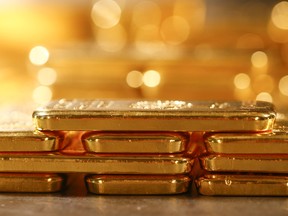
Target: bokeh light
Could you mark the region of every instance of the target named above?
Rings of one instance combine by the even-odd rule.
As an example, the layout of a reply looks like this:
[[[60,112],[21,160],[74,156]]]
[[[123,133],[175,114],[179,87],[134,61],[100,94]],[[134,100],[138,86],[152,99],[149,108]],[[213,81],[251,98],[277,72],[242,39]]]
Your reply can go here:
[[[256,100],[261,101],[265,101],[273,103],[271,102],[273,102],[273,98],[272,97],[269,93],[265,92],[263,92],[259,93],[256,97]]]
[[[140,87],[143,83],[143,74],[141,72],[134,70],[132,71],[131,71],[127,74],[126,79],[127,84],[132,88],[136,88]]]
[[[37,78],[40,84],[43,85],[47,85],[47,86],[51,85],[55,83],[57,78],[57,72],[52,68],[44,67],[46,68],[43,68],[38,71]]]
[[[33,96],[32,94],[33,99],[36,104],[44,104],[48,102],[52,99],[52,92],[50,88],[46,86],[39,86],[35,88],[33,92]]]
[[[271,15],[271,19],[273,23],[277,28],[285,30],[288,30],[288,2],[286,1],[282,1],[275,5],[272,11]]]
[[[268,62],[268,58],[266,53],[262,51],[258,51],[254,52],[251,56],[251,62],[254,67],[259,68],[267,66]]]
[[[236,88],[241,89],[245,89],[249,87],[250,85],[250,81],[251,81],[249,76],[247,74],[243,73],[241,73],[237,74],[234,78],[234,84]]]
[[[186,19],[182,18],[184,17],[176,16],[170,16],[164,20],[161,26],[161,35],[164,41],[168,44],[174,45],[178,45],[182,43],[187,40],[190,32],[190,26]]]
[[[92,8],[91,15],[91,17],[95,25],[98,27],[106,29],[106,28],[110,28],[118,24],[119,21],[121,16],[121,9],[120,7],[115,1],[111,0],[101,0],[94,3],[94,4]]]
[[[283,95],[288,96],[288,75],[286,75],[284,76],[280,79],[278,87],[279,87],[279,90]]]
[[[49,60],[49,54],[50,56],[48,49],[43,46],[36,46],[32,48],[29,54],[29,58],[31,63],[38,66],[43,65]]]
[[[161,80],[161,76],[160,73],[154,70],[149,70],[145,72],[143,76],[143,82],[146,86],[151,87],[155,87],[159,85]]]

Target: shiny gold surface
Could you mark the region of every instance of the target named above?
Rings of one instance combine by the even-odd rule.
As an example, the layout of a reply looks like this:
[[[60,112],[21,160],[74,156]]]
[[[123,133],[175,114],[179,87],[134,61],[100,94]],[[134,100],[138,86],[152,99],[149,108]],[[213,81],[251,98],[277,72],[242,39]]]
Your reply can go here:
[[[63,187],[65,182],[64,183],[64,179],[61,175],[53,174],[48,174],[26,173],[0,173],[0,192],[27,192],[31,193],[56,192],[62,190]]]
[[[212,153],[225,154],[288,154],[288,134],[284,132],[280,132],[274,131],[276,132],[270,133],[257,134],[225,133],[213,134],[206,137],[205,142],[208,152]]]
[[[234,155],[224,156],[211,155],[204,157],[200,158],[202,166],[205,170],[210,171],[240,172],[250,172],[273,173],[288,173],[288,155],[267,156],[261,155],[263,156],[249,156],[245,155],[245,156]]]
[[[110,175],[100,176],[94,175],[86,178],[86,182],[88,189],[91,193],[100,194],[130,194],[134,195],[139,194],[150,194],[148,195],[157,194],[178,194],[187,192],[189,187],[190,178],[186,176],[156,176],[134,175],[128,175],[124,176],[114,175]]]
[[[273,105],[267,102],[212,102],[206,101],[202,102],[186,101],[149,101],[93,100],[60,100],[58,101],[50,102],[47,106],[40,108],[33,113],[36,128],[40,130],[100,130],[159,131],[233,131],[263,131],[272,129],[275,116]]]
[[[128,133],[122,132],[117,133],[109,132],[86,135],[83,139],[83,143],[85,147],[88,152],[103,153],[178,153],[184,151],[189,137],[179,133],[166,133],[164,132],[160,133],[156,133],[126,132]]]
[[[160,156],[154,157],[150,156],[142,157],[133,156],[135,157],[107,156],[96,156],[92,155],[82,156],[49,155],[36,156],[34,155],[6,155],[2,154],[0,157],[0,172],[43,172],[66,173],[86,173],[109,174],[181,174],[190,172],[193,160],[187,158],[179,157]]]
[[[276,176],[268,175],[270,176],[258,175],[220,175],[207,175],[196,180],[198,191],[201,195],[207,195],[214,196],[212,195],[221,196],[288,196],[288,191],[287,189],[288,185],[288,176]]]
[[[0,132],[0,152],[35,152],[52,151],[56,151],[61,149],[60,143],[59,143],[61,139],[56,137],[45,135],[41,133],[37,133],[32,131],[21,131],[23,132],[17,131],[19,132]]]

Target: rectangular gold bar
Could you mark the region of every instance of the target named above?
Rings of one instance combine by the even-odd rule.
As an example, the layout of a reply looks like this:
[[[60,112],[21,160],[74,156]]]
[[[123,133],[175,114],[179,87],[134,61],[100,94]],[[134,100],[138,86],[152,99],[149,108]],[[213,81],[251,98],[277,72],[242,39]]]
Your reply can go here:
[[[200,158],[203,169],[207,171],[222,172],[245,172],[278,173],[284,173],[282,174],[288,173],[288,155],[267,156],[261,155],[263,156],[259,156],[251,155],[253,156],[241,155],[230,155],[226,156],[214,155],[211,155]]]
[[[149,175],[151,176],[143,175],[94,175],[86,177],[86,184],[89,192],[97,194],[101,194],[132,195],[139,195],[143,194],[147,195],[174,194],[178,194],[187,192],[189,187],[190,182],[190,178],[186,176],[157,176]]]
[[[254,102],[213,102],[205,101],[201,102],[187,101],[145,101],[129,100],[125,101],[121,100],[63,100],[51,102],[47,106],[37,109],[33,114],[35,125],[38,130],[76,130],[125,131],[262,131],[271,130],[274,122],[275,116],[274,106],[271,103],[258,101]]]
[[[61,145],[62,139],[59,137],[49,135],[45,135],[41,133],[30,131],[17,131],[13,132],[11,131],[9,132],[0,132],[0,152],[47,152],[56,151],[61,149]]]
[[[55,174],[50,174],[28,173],[0,173],[0,192],[21,192],[36,193],[40,193],[57,192],[63,189],[64,183],[65,185],[65,180],[63,176]]]
[[[181,174],[190,172],[193,160],[187,158],[168,156],[150,156],[143,157],[135,156],[131,157],[111,156],[96,156],[94,155],[78,156],[56,155],[56,154],[36,156],[36,155],[2,155],[0,157],[0,172],[42,172],[65,173],[84,173],[107,174]]]
[[[21,110],[21,107],[11,107],[9,106],[4,109],[2,106],[0,109],[0,152],[39,152],[56,151],[60,149],[60,145],[63,140],[60,136],[52,135],[46,135],[40,132],[34,131],[34,128],[31,113],[28,114],[27,111],[18,111],[17,109]],[[25,105],[22,109],[28,108]]]
[[[211,134],[205,137],[205,142],[207,149],[208,153],[225,154],[288,154],[288,133],[274,131],[276,132],[270,133],[253,134],[243,133],[244,134],[236,133],[225,133]]]
[[[82,137],[84,146],[87,152],[102,153],[179,153],[185,151],[185,148],[189,139],[188,135],[177,133],[173,133],[163,132],[159,133],[143,132],[101,132],[97,133],[87,134]]]
[[[234,175],[219,174],[215,175],[206,175],[196,180],[196,185],[199,194],[203,195],[214,196],[288,196],[288,176],[276,176],[268,175],[270,176],[258,175]]]

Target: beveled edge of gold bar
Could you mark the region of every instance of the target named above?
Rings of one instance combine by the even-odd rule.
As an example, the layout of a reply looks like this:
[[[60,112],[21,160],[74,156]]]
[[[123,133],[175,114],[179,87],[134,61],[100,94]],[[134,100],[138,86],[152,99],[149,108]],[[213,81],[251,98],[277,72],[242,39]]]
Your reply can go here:
[[[113,132],[99,132],[97,133],[89,134],[82,136],[82,142],[87,152],[96,153],[179,153],[184,152],[189,140],[188,135],[184,136],[185,135],[180,133],[166,132],[157,133],[145,132]]]
[[[174,174],[183,174],[190,173],[194,160],[186,157],[150,156],[151,157],[128,156],[124,157],[120,156],[113,157],[109,156],[97,156],[93,155],[79,156],[69,156],[53,154],[47,155],[16,155],[10,154],[2,155],[0,157],[0,172],[36,172],[68,173],[84,173],[107,174]]]
[[[61,175],[55,174],[50,174],[30,173],[0,173],[0,192],[26,193],[47,193],[58,192],[62,190],[64,186],[65,182],[65,178]]]
[[[257,101],[252,103],[235,101],[222,103],[207,101],[167,101],[159,101],[133,101],[129,100],[125,101],[121,100],[116,101],[106,100],[72,100],[68,102],[64,100],[63,105],[60,100],[52,102],[45,107],[37,109],[33,114],[34,122],[38,130],[104,130],[111,131],[115,130],[144,131],[220,131],[262,131],[271,130],[276,116],[273,104],[267,102]],[[148,103],[148,109],[144,102]],[[139,103],[144,103],[141,105],[136,105]]]
[[[265,133],[231,133],[214,133],[206,134],[204,141],[207,149],[209,153],[224,154],[288,154],[288,133],[279,132],[275,132]]]
[[[260,175],[255,175],[251,174],[247,175],[229,174],[209,174],[199,178],[195,180],[196,186],[199,194],[209,196],[288,196],[288,176],[282,176]]]
[[[55,135],[55,136],[50,135],[46,135],[40,132],[30,131],[15,131],[11,132],[0,132],[0,152],[48,152],[60,150],[60,143],[62,140],[61,138]]]
[[[86,177],[86,184],[89,192],[97,194],[112,194],[123,195],[127,194],[136,195],[141,195],[146,194],[146,195],[169,194],[178,194],[187,192],[190,185],[191,179],[187,176],[173,176],[141,175],[93,175]]]
[[[200,160],[202,168],[207,171],[215,171],[220,172],[224,171],[233,172],[244,172],[267,173],[281,173],[285,174],[288,173],[288,155],[276,155],[278,156],[272,155],[210,155],[206,156],[200,157]]]

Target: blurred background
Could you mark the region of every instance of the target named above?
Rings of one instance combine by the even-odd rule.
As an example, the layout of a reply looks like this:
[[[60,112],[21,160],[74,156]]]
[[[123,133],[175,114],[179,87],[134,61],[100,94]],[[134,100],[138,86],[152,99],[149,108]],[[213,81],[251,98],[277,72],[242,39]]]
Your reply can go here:
[[[263,0],[192,0],[69,0],[0,0],[0,104],[30,102],[41,104],[58,98],[129,98],[195,100],[262,100],[269,101],[282,108],[288,106],[288,1]]]

